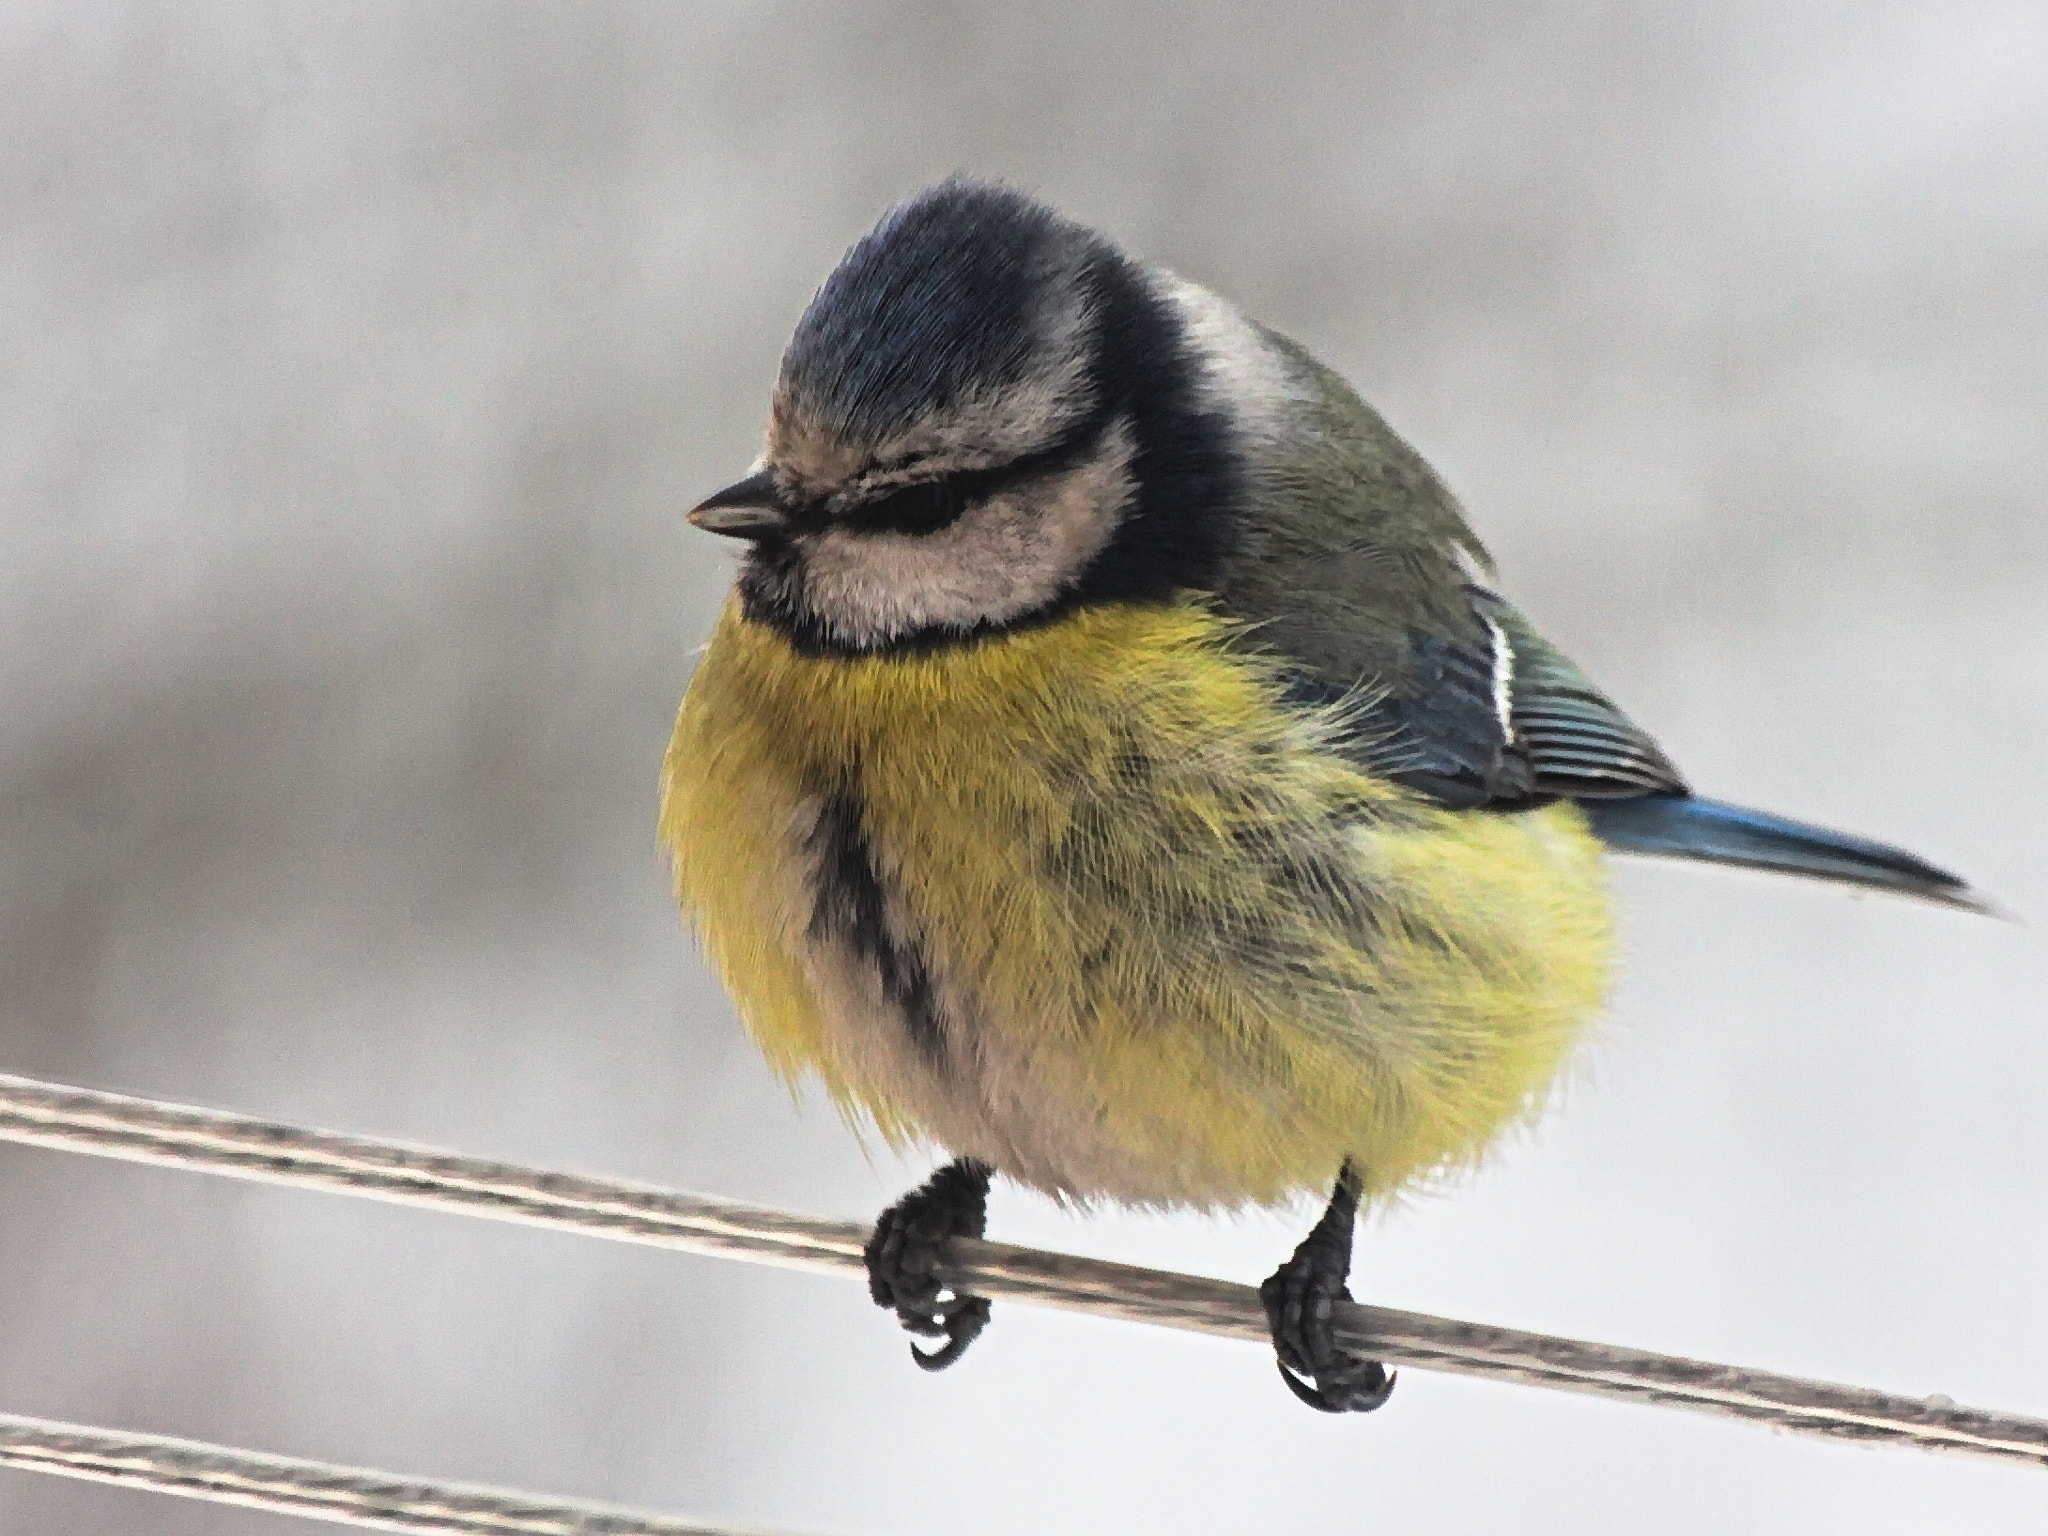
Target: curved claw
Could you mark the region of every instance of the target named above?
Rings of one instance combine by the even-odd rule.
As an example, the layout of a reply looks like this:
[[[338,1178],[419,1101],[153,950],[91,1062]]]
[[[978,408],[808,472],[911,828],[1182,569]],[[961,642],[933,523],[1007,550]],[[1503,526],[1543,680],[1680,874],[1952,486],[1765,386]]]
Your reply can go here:
[[[988,1324],[991,1306],[986,1298],[956,1294],[940,1281],[937,1274],[943,1248],[954,1236],[980,1237],[985,1229],[986,1197],[992,1170],[974,1160],[962,1160],[939,1170],[926,1184],[889,1208],[880,1216],[864,1252],[873,1302],[895,1313],[903,1329],[920,1337],[947,1340],[941,1347],[928,1351],[912,1345],[913,1359],[924,1370],[938,1371],[954,1363]]]
[[[991,1308],[989,1301],[981,1297],[964,1297],[948,1310],[943,1325],[932,1329],[933,1336],[943,1334],[949,1342],[937,1349],[926,1352],[914,1343],[909,1347],[914,1361],[924,1371],[933,1372],[943,1370],[955,1362],[984,1330],[990,1320]]]
[[[1297,1399],[1319,1411],[1332,1414],[1373,1411],[1382,1406],[1390,1397],[1398,1375],[1387,1371],[1378,1361],[1353,1361],[1362,1368],[1356,1384],[1339,1379],[1326,1388],[1318,1381],[1305,1380],[1283,1363],[1275,1362],[1282,1380]]]
[[[1357,1358],[1336,1345],[1334,1329],[1334,1302],[1351,1299],[1346,1285],[1360,1185],[1356,1170],[1346,1163],[1326,1213],[1294,1253],[1260,1288],[1282,1378],[1296,1398],[1321,1412],[1369,1412],[1385,1404],[1396,1380],[1380,1362]]]

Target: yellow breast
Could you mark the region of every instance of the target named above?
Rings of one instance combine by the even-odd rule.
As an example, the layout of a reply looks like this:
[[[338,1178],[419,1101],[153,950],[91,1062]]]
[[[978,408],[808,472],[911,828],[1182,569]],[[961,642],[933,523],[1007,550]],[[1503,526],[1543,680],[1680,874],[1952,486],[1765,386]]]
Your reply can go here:
[[[730,605],[688,691],[665,764],[660,836],[673,857],[680,903],[770,1061],[787,1076],[815,1073],[839,1103],[893,1140],[927,1137],[1053,1193],[1163,1204],[1268,1201],[1326,1181],[1349,1155],[1377,1193],[1464,1161],[1538,1103],[1605,990],[1612,944],[1599,848],[1568,805],[1515,816],[1444,812],[1354,768],[1329,746],[1329,721],[1286,705],[1276,673],[1229,623],[1196,605],[1094,608],[1039,628],[922,656],[851,659],[805,657]],[[850,823],[876,895],[867,914],[899,959],[854,944],[820,827]],[[914,1039],[888,966],[914,966],[934,1038]]]

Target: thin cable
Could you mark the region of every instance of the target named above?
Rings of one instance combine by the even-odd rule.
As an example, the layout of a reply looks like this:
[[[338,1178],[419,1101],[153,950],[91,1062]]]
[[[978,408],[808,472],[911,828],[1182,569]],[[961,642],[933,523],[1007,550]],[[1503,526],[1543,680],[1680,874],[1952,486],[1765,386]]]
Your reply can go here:
[[[732,1202],[479,1160],[390,1141],[300,1129],[240,1116],[0,1075],[0,1139],[275,1183],[305,1186],[775,1265],[862,1276],[865,1228]],[[1340,1341],[1361,1355],[1398,1364],[1705,1412],[1801,1433],[2048,1465],[2048,1420],[1959,1407],[1945,1397],[1912,1398],[1617,1347],[1341,1302],[1335,1320]],[[1256,1290],[1239,1284],[961,1238],[940,1278],[965,1292],[1263,1343],[1270,1335]]]
[[[740,1528],[710,1525],[580,1501],[550,1499],[480,1486],[418,1481],[383,1472],[259,1453],[179,1439],[108,1430],[12,1415],[0,1415],[0,1465],[298,1516],[369,1529],[448,1536],[741,1536]]]

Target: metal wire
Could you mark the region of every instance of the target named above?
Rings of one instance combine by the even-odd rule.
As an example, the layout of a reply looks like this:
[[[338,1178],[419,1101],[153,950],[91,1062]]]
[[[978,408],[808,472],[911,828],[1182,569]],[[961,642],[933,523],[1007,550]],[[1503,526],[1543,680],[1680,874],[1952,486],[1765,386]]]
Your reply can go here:
[[[411,1533],[449,1533],[453,1536],[742,1536],[739,1528],[682,1520],[580,1501],[548,1499],[480,1486],[414,1481],[382,1472],[245,1451],[174,1438],[113,1431],[26,1417],[0,1415],[0,1465],[264,1510],[364,1528]]]
[[[426,1206],[749,1261],[861,1276],[865,1228],[731,1202],[463,1157],[389,1141],[306,1130],[250,1118],[0,1075],[0,1139]],[[1945,1397],[1912,1398],[1635,1350],[1341,1302],[1335,1319],[1340,1342],[1363,1355],[1403,1365],[1698,1411],[1807,1434],[2048,1465],[2048,1420],[1959,1407]],[[961,1291],[1263,1343],[1270,1337],[1257,1292],[1239,1284],[985,1242],[956,1240],[941,1277]]]

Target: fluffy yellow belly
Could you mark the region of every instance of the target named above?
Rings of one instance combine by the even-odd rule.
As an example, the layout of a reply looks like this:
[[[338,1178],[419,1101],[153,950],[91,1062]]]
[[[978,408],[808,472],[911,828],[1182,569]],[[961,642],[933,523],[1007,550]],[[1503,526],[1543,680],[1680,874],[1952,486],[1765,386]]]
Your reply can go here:
[[[1197,606],[1094,608],[1051,625],[928,655],[850,660],[807,658],[730,605],[691,683],[665,764],[661,835],[673,858],[681,906],[770,1061],[791,1078],[814,1072],[842,1107],[892,1141],[928,1139],[1062,1197],[1170,1205],[1269,1202],[1327,1182],[1348,1155],[1376,1194],[1475,1158],[1502,1127],[1533,1112],[1605,992],[1613,943],[1599,847],[1569,805],[1511,816],[1441,811],[1355,769],[1330,747],[1327,720],[1284,704],[1275,672],[1220,619]]]

